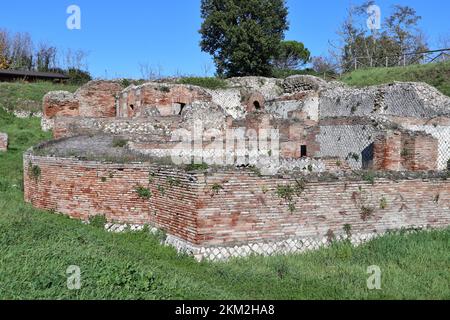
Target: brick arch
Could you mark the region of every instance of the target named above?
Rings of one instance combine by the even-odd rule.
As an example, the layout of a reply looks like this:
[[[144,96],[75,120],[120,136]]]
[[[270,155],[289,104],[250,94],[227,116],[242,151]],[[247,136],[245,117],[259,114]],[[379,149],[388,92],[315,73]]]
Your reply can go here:
[[[247,101],[246,108],[248,113],[252,112],[264,110],[265,104],[265,100],[262,94],[258,92],[253,92],[249,97]]]

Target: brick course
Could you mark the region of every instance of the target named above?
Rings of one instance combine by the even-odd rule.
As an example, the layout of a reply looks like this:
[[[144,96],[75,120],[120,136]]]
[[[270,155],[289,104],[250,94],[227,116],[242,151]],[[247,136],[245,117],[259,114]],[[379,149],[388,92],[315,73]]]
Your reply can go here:
[[[134,224],[150,224],[163,229],[169,234],[195,245],[208,247],[225,246],[265,241],[280,241],[287,238],[324,237],[330,230],[341,235],[345,224],[350,224],[354,233],[365,234],[413,226],[442,227],[450,224],[450,182],[441,178],[431,178],[423,179],[408,177],[394,181],[385,178],[376,180],[374,185],[361,179],[347,179],[305,182],[303,191],[293,195],[291,202],[276,194],[279,185],[295,187],[299,177],[287,176],[261,177],[248,171],[232,170],[223,170],[207,173],[189,173],[170,167],[146,164],[108,164],[75,160],[32,156],[27,154],[24,158],[24,175],[25,199],[36,207],[63,213],[75,218],[87,219],[91,215],[105,215],[109,221]],[[150,199],[141,199],[135,189],[140,185],[147,188],[153,193]],[[34,177],[32,173],[32,166],[40,167],[40,176]],[[371,211],[365,218],[364,211]]]

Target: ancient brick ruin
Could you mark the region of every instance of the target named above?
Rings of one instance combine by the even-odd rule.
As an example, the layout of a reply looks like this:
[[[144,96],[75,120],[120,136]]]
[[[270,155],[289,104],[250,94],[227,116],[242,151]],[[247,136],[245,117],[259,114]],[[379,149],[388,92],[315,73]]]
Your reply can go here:
[[[0,133],[0,152],[3,151],[7,151],[8,145],[8,135],[5,133]]]
[[[30,149],[24,156],[25,198],[35,206],[85,220],[96,215],[105,215],[112,230],[123,224],[135,226],[149,225],[167,232],[166,242],[201,258],[220,259],[254,253],[265,254],[302,251],[328,243],[335,238],[346,237],[357,243],[394,229],[407,228],[442,227],[450,224],[450,186],[447,172],[450,160],[450,99],[428,85],[420,83],[397,83],[358,89],[308,76],[295,76],[285,79],[250,77],[229,79],[227,88],[214,90],[171,82],[151,82],[124,88],[120,82],[94,81],[81,88],[76,93],[52,92],[44,97],[42,127],[53,132],[55,139]]]

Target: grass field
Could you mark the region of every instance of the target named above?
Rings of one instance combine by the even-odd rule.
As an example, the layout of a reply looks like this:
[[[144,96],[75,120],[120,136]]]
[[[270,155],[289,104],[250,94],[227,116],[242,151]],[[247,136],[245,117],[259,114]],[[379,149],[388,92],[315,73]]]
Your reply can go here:
[[[159,238],[144,232],[117,234],[107,233],[100,228],[92,226],[58,215],[34,209],[23,201],[22,182],[22,152],[43,139],[48,139],[49,135],[40,131],[38,119],[17,119],[0,109],[0,130],[8,133],[10,137],[10,150],[0,155],[0,299],[250,299],[450,299],[450,229],[439,231],[429,231],[408,235],[389,235],[356,248],[344,243],[334,245],[330,248],[299,255],[272,257],[253,257],[222,263],[195,262],[193,258],[177,254],[172,248],[159,246]],[[367,266],[378,265],[382,272],[382,290],[369,290],[366,285],[367,277]],[[72,264],[80,267],[82,274],[80,290],[68,291],[66,270]]]
[[[366,69],[358,70],[343,76],[341,80],[349,85],[359,87],[389,83],[395,81],[399,81],[414,82],[419,81],[427,83],[435,87],[443,93],[450,96],[450,61],[446,62],[421,65],[414,65],[406,67],[380,68]]]

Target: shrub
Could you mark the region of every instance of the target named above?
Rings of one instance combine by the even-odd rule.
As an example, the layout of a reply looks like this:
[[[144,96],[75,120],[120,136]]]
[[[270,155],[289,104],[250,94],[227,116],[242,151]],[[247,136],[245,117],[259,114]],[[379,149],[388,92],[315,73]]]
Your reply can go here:
[[[368,172],[364,174],[363,179],[368,182],[372,184],[372,186],[375,182],[375,176],[374,172]]]
[[[89,72],[78,69],[73,68],[69,68],[66,73],[69,78],[69,83],[75,85],[81,85],[86,83],[92,80],[92,78]]]
[[[161,91],[167,93],[171,92],[171,91],[170,87],[166,86],[163,86],[158,89]]]
[[[151,191],[149,189],[142,186],[137,186],[136,189],[136,191],[140,198],[145,199],[150,199],[152,194],[151,195]]]
[[[175,186],[179,186],[181,183],[179,179],[177,178],[169,177],[166,179],[169,186],[171,187]]]
[[[216,89],[227,88],[228,86],[226,81],[222,79],[218,78],[202,77],[185,77],[187,78],[182,78],[178,80],[178,83],[182,84],[199,86],[208,89]]]
[[[38,180],[41,175],[41,168],[37,165],[31,165],[30,163],[30,175],[34,180]]]
[[[113,143],[113,147],[118,148],[122,148],[126,146],[128,142],[126,139],[118,137],[114,137],[113,140],[112,145]]]
[[[361,209],[361,217],[363,221],[365,221],[369,219],[373,214],[375,210],[374,209],[370,207],[362,206]]]
[[[186,166],[186,170],[189,171],[203,171],[208,169],[208,165],[205,163],[201,163],[203,164],[190,164]]]
[[[343,229],[347,236],[347,238],[351,238],[352,234],[351,232],[352,228],[350,224],[345,224],[343,228]]]
[[[213,188],[211,188],[214,193],[219,194],[217,193],[221,192],[219,191],[224,189],[223,186],[219,185],[221,184],[216,183],[211,187]]]
[[[89,224],[94,227],[104,229],[105,225],[106,225],[107,221],[106,217],[103,215],[96,215],[94,216],[90,216],[89,219]]]

